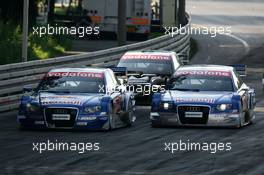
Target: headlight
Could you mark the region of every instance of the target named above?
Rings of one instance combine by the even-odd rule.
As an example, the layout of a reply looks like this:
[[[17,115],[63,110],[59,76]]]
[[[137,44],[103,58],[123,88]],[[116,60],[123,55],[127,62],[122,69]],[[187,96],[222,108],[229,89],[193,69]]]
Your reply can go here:
[[[85,106],[84,111],[88,113],[94,113],[102,111],[101,110],[101,106],[94,106],[92,107],[86,107]]]
[[[223,111],[228,110],[232,108],[232,105],[230,104],[219,104],[221,105],[217,105],[217,109],[220,111]]]
[[[164,103],[163,106],[164,109],[169,109],[169,103]]]
[[[166,102],[162,102],[160,106],[162,109],[168,110],[172,108],[172,103]]]
[[[29,103],[25,106],[27,107],[27,111],[31,112],[35,112],[39,111],[40,107],[39,109],[39,106]]]

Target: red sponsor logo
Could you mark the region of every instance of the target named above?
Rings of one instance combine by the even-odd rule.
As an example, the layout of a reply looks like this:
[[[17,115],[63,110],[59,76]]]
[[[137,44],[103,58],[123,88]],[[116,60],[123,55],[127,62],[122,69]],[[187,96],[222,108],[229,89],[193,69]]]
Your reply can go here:
[[[199,102],[210,103],[214,103],[215,101],[215,99],[209,98],[176,98],[176,102]]]
[[[207,76],[220,76],[227,77],[231,77],[231,72],[225,71],[191,71],[187,70],[189,71],[178,71],[177,70],[176,75],[192,75]]]
[[[84,104],[80,101],[75,100],[71,101],[64,101],[60,100],[62,101],[58,100],[59,101],[53,100],[43,100],[42,103],[44,105],[61,104],[65,104],[76,105],[80,105]]]
[[[170,56],[158,55],[124,55],[121,59],[125,60],[130,59],[137,59],[152,60],[171,60],[171,57]]]
[[[47,75],[47,77],[80,77],[95,78],[103,78],[103,73],[99,73],[87,72],[49,72]]]

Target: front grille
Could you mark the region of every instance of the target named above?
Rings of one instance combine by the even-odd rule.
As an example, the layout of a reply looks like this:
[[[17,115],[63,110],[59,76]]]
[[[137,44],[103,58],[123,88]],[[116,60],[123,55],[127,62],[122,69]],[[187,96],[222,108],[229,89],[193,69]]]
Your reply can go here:
[[[178,109],[178,113],[180,121],[183,124],[205,124],[207,123],[209,114],[210,108],[206,106],[179,106]],[[186,117],[186,112],[200,113],[201,111],[202,115],[201,117]]]
[[[73,127],[75,122],[75,120],[77,116],[78,110],[73,108],[47,108],[46,110],[45,108],[45,113],[46,121],[48,125],[54,125],[56,127]],[[69,119],[66,119],[56,120],[53,118],[54,114],[64,115],[68,115],[70,116]]]

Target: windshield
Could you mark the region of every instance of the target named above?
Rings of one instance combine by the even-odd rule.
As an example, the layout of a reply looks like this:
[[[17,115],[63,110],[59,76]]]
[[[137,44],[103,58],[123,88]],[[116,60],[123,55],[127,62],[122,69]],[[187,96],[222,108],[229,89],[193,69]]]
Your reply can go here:
[[[231,77],[211,76],[206,76],[188,75],[180,75],[171,79],[169,85],[169,89],[173,90],[188,91],[233,91],[233,85]]]
[[[172,61],[170,60],[156,60],[138,59],[121,59],[118,65],[118,67],[126,67],[128,72],[141,72],[144,74],[154,74],[169,75],[173,73],[172,70]]]
[[[54,93],[102,93],[105,91],[101,89],[104,88],[104,80],[103,76],[99,77],[93,77],[73,76],[54,76],[54,74],[49,76],[49,73],[42,81],[39,86],[38,90]]]

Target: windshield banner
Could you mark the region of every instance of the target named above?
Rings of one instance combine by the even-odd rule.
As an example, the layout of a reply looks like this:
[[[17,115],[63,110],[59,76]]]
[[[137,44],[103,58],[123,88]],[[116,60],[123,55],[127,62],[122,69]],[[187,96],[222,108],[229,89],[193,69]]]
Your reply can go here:
[[[49,72],[47,75],[47,77],[80,77],[95,78],[103,78],[103,74],[101,73],[85,72]]]
[[[138,59],[153,60],[171,60],[171,57],[170,56],[160,55],[125,55],[121,58],[124,60],[131,59]]]
[[[218,76],[227,77],[231,77],[231,73],[227,71],[192,71],[189,70],[185,71],[178,71],[174,74],[177,75],[191,75],[206,76]]]

